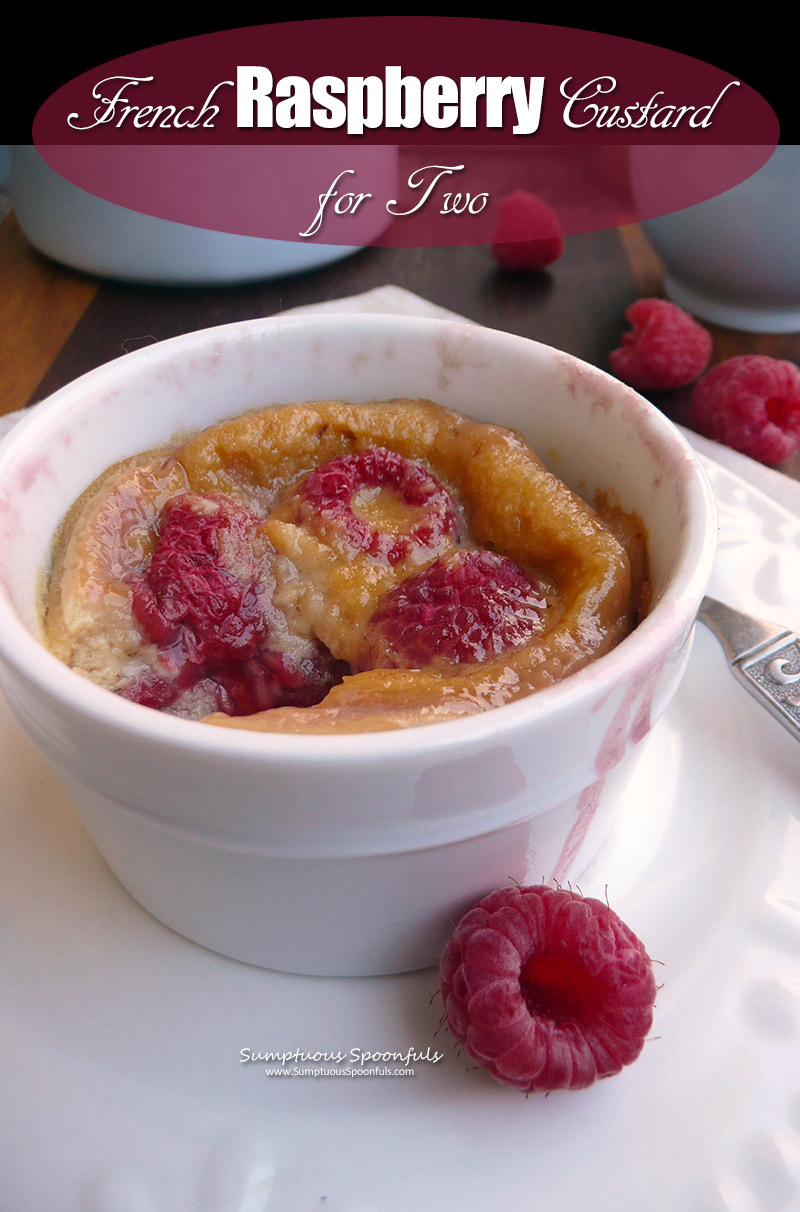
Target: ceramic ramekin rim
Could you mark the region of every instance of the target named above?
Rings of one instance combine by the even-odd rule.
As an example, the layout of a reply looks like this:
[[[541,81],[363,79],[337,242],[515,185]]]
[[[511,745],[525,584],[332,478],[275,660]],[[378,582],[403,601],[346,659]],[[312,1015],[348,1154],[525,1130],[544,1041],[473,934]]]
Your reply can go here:
[[[548,355],[573,364],[628,401],[659,445],[667,444],[673,456],[678,456],[687,475],[688,517],[684,559],[649,616],[614,650],[561,683],[490,711],[435,724],[388,731],[331,735],[270,733],[204,726],[133,704],[99,687],[61,663],[24,624],[0,585],[0,660],[51,699],[106,728],[115,728],[150,743],[256,761],[320,763],[360,761],[367,763],[433,750],[438,754],[493,739],[596,701],[689,632],[711,571],[716,545],[716,515],[713,491],[701,464],[677,428],[637,393],[594,366],[528,338],[482,328],[492,342],[530,343]],[[263,317],[190,333],[125,355],[123,367],[117,359],[86,373],[40,403],[0,444],[0,482],[21,451],[49,433],[60,412],[75,408],[86,386],[115,380],[119,374],[134,375],[143,360],[168,360],[177,348],[206,348],[211,340],[241,340],[268,328],[312,329],[321,323],[328,332],[358,324],[388,332],[398,326],[411,332],[473,328],[459,322],[423,317],[346,314]]]

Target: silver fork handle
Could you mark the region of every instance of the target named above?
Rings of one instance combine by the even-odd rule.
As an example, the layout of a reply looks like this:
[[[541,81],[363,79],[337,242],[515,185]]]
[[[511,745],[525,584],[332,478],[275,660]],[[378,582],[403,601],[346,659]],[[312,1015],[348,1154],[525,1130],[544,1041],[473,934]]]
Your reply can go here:
[[[732,670],[748,690],[796,739],[800,739],[800,636],[774,623],[738,611],[706,595],[697,616],[720,638]]]

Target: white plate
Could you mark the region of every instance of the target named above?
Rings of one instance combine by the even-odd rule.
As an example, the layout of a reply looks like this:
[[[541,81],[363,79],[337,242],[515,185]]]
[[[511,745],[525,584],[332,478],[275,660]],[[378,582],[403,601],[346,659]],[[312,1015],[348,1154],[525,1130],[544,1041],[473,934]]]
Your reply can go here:
[[[0,821],[0,957],[3,1009],[0,1024],[0,1207],[5,1212],[404,1212],[417,1207],[477,1212],[490,1206],[604,1212],[772,1212],[800,1207],[800,746],[731,678],[716,639],[700,628],[685,683],[649,740],[627,786],[615,831],[579,882],[585,894],[605,895],[664,965],[653,1036],[634,1067],[583,1092],[526,1098],[467,1065],[439,1024],[436,972],[367,980],[312,979],[273,974],[222,958],[180,938],[140,909],[103,866],[58,784],[3,710],[0,731],[4,793]],[[719,466],[708,464],[720,503],[722,538],[711,593],[800,630],[800,523]],[[417,1063],[415,1076],[267,1077],[265,1064],[240,1062],[241,1049],[282,1052],[427,1051],[445,1058]]]

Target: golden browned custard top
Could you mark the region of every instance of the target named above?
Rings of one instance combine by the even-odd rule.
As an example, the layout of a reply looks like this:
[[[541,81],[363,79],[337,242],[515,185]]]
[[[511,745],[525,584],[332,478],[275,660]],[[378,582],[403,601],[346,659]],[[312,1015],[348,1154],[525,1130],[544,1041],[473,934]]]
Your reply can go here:
[[[514,431],[475,421],[423,399],[355,405],[330,400],[263,409],[214,425],[167,451],[145,453],[111,467],[76,503],[57,536],[42,625],[50,649],[75,669],[108,689],[147,706],[225,727],[312,733],[371,731],[431,723],[496,707],[559,681],[610,650],[635,626],[646,583],[646,544],[637,520],[604,503],[599,513],[567,488]]]

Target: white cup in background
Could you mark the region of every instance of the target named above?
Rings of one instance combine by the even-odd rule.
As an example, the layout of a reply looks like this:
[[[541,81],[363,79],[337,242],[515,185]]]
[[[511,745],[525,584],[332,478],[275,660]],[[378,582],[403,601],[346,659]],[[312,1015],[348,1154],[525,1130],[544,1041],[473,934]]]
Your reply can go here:
[[[35,248],[67,266],[105,277],[156,285],[200,285],[231,284],[270,279],[314,269],[346,257],[364,245],[325,245],[310,241],[285,241],[208,230],[146,215],[94,196],[63,178],[48,165],[33,146],[1,146],[0,151],[0,185],[8,188],[22,231]],[[395,181],[397,171],[397,147],[370,148],[369,159],[375,179]],[[387,224],[389,216],[375,208],[375,230],[368,232],[364,244],[377,237]],[[315,208],[309,202],[309,216]]]
[[[750,178],[726,192],[694,206],[644,222],[644,231],[666,265],[665,291],[672,300],[701,319],[746,332],[800,333],[800,146],[779,146],[765,165]],[[647,203],[647,149],[633,150],[632,171],[635,196]]]

